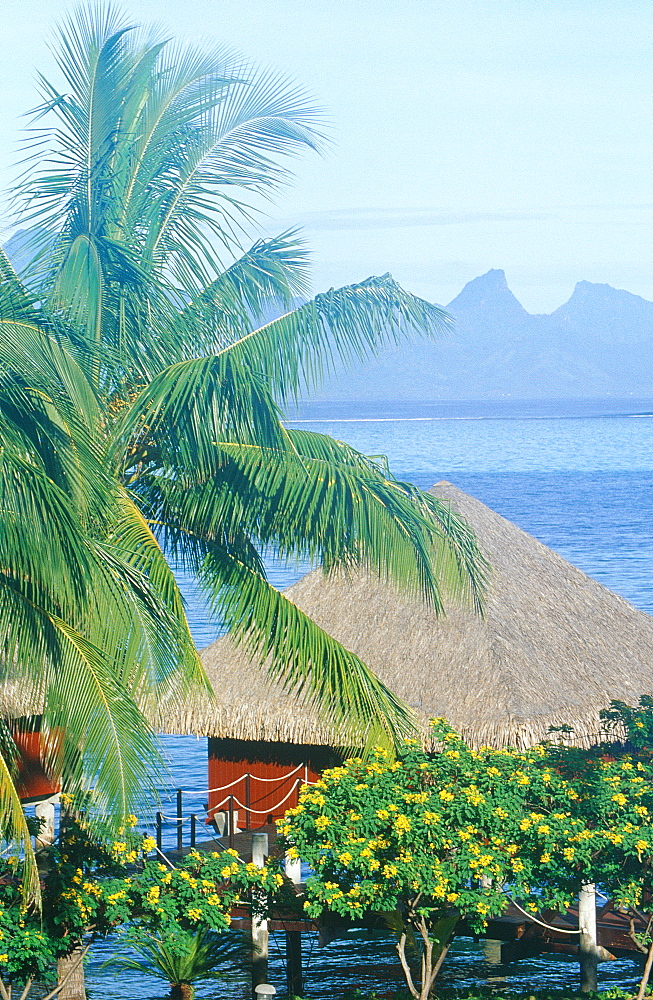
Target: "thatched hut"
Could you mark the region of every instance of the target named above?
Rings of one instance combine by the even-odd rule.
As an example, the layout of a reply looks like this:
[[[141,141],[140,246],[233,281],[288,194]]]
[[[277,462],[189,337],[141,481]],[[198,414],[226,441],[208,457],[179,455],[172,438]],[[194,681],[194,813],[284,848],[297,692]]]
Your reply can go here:
[[[392,690],[414,708],[428,741],[428,719],[444,715],[472,744],[527,746],[547,736],[551,727],[571,725],[575,742],[586,744],[596,741],[601,731],[599,713],[613,698],[635,703],[641,694],[653,692],[653,619],[604,587],[512,523],[447,482],[439,482],[430,492],[447,501],[472,526],[492,568],[484,618],[467,608],[451,606],[442,618],[418,600],[402,596],[382,582],[361,575],[351,579],[327,577],[319,570],[312,571],[285,593],[333,636],[367,663]],[[184,716],[162,719],[165,730],[209,735],[209,785],[222,786],[248,770],[267,778],[304,764],[314,773],[328,763],[339,736],[315,711],[265,677],[265,671],[224,636],[200,654],[217,696],[217,704],[189,706]]]

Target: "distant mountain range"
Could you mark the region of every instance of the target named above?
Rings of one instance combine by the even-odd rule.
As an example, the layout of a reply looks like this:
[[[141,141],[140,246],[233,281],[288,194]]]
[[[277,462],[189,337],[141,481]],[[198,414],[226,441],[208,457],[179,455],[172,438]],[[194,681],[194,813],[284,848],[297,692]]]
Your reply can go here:
[[[419,341],[385,349],[378,358],[332,376],[311,399],[345,401],[517,399],[582,399],[608,397],[653,397],[653,302],[605,284],[578,282],[569,301],[550,314],[529,315],[507,286],[504,270],[493,269],[468,283],[446,308],[456,321],[456,333],[437,342]]]
[[[504,270],[493,269],[467,283],[459,295],[444,308],[456,321],[455,333],[436,342],[420,340],[385,349],[377,358],[351,368],[340,369],[310,395],[311,407],[325,400],[361,404],[393,401],[486,400],[627,399],[631,397],[653,398],[653,302],[606,284],[578,282],[569,300],[551,314],[529,314],[508,288]],[[28,262],[31,251],[26,230],[15,232],[4,248],[19,271]]]

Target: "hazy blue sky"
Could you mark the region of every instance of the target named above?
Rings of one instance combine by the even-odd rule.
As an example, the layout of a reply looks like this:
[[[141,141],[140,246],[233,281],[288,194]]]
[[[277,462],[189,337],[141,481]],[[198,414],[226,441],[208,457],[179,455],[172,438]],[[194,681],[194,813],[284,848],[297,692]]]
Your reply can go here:
[[[156,22],[180,37],[223,42],[262,63],[282,68],[314,94],[327,113],[333,148],[327,157],[308,156],[298,164],[296,184],[283,194],[266,225],[271,233],[295,223],[303,225],[313,250],[316,291],[389,270],[407,287],[435,301],[448,302],[468,280],[492,267],[504,267],[511,288],[530,311],[550,311],[568,298],[577,279],[605,282],[653,299],[653,273],[651,252],[652,184],[653,2],[644,0],[270,0],[127,0],[123,8],[139,22]],[[18,134],[18,116],[35,103],[34,80],[36,69],[51,70],[46,41],[53,24],[75,5],[64,0],[3,0],[0,17],[0,170],[7,181]]]

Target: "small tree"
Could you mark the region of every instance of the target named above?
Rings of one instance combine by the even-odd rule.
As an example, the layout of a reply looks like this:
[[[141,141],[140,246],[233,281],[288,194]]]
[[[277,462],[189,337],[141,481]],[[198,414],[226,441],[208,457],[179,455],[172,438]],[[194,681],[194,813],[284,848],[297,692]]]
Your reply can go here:
[[[648,955],[639,995],[643,997],[653,960],[653,726],[653,699],[645,698],[636,709],[614,701],[610,710],[603,713],[604,720],[615,727],[615,740],[588,749],[548,744],[539,758],[539,767],[550,791],[544,799],[533,796],[533,812],[524,817],[522,834],[527,867],[526,878],[539,892],[528,903],[532,909],[547,904],[564,910],[585,885],[598,882],[616,905],[629,910],[632,916],[630,935],[638,949]],[[646,928],[643,934],[635,931],[635,918],[642,920]]]
[[[300,855],[316,872],[308,881],[305,908],[313,918],[328,910],[357,919],[368,913],[389,913],[398,929],[397,950],[410,993],[418,1000],[428,998],[460,917],[465,917],[475,931],[482,931],[489,917],[500,914],[506,905],[503,883],[521,884],[526,867],[521,855],[521,822],[525,815],[526,792],[545,793],[545,780],[536,762],[541,751],[473,751],[442,719],[435,723],[435,735],[441,741],[441,753],[426,755],[416,742],[407,743],[397,761],[380,748],[366,761],[355,759],[324,773],[317,785],[303,789],[298,807],[287,812],[283,828],[290,853]],[[410,944],[417,943],[421,964],[416,977],[410,966]]]
[[[224,967],[227,962],[245,958],[246,950],[243,939],[238,935],[218,934],[203,927],[195,931],[190,931],[179,928],[173,933],[163,934],[153,934],[141,927],[128,931],[124,936],[123,942],[134,954],[118,955],[107,961],[102,967],[110,966],[147,973],[170,984],[171,989],[170,1000],[192,1000],[194,994],[193,983],[199,979],[220,978],[224,975]]]

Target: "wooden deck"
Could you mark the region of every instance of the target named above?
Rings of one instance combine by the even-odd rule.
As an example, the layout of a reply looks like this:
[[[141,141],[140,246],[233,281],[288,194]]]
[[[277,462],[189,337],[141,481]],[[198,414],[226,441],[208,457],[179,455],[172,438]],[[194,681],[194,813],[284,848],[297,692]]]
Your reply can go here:
[[[578,928],[578,907],[572,907],[563,914],[546,910],[536,916],[550,927],[545,928],[523,914],[512,902],[501,916],[488,922],[484,937],[502,942],[501,961],[510,962],[544,953],[554,953],[574,956],[578,954],[578,938],[564,932]],[[613,958],[630,957],[640,954],[630,935],[630,915],[615,908],[610,901],[597,910],[597,943],[607,950]],[[269,929],[306,932],[319,932],[323,939],[332,939],[352,926],[372,926],[372,919],[348,921],[330,914],[327,921],[299,920],[297,913],[279,913],[269,920]],[[276,825],[270,824],[253,830],[238,832],[232,838],[234,848],[245,863],[252,861],[252,833],[264,833],[268,835],[269,856],[278,858]],[[196,850],[203,852],[223,851],[230,846],[229,836],[196,843]],[[250,926],[245,910],[234,912],[234,926],[245,928]],[[456,934],[463,936],[476,936],[465,921],[461,919]],[[174,850],[165,852],[173,862],[188,854],[191,847],[178,851]],[[640,933],[646,928],[641,920],[635,919],[633,928]],[[291,887],[297,896],[305,894],[302,884]]]

